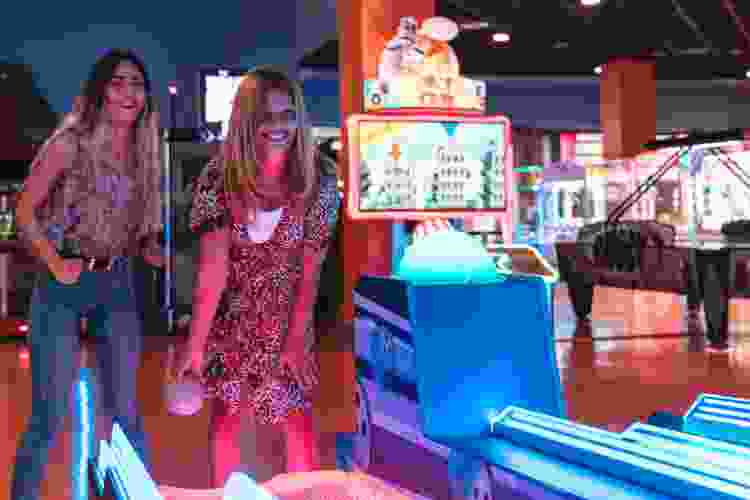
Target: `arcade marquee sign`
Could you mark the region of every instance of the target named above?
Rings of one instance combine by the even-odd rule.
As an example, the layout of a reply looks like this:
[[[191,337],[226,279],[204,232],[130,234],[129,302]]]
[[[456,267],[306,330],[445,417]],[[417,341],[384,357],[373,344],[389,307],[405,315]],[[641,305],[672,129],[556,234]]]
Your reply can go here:
[[[393,109],[415,108],[426,109],[451,109],[457,111],[472,111],[483,113],[486,107],[486,86],[484,82],[461,77],[459,60],[449,42],[459,34],[458,25],[450,19],[439,17],[428,18],[419,26],[415,17],[403,17],[400,22],[396,33],[382,50],[379,61],[377,78],[364,81],[365,112]]]

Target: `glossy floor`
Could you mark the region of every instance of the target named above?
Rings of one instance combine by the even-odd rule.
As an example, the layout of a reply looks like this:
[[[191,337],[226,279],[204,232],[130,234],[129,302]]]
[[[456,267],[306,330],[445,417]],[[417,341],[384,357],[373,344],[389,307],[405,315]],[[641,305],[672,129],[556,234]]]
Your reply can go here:
[[[701,392],[717,393],[750,398],[750,301],[733,301],[730,312],[733,349],[725,355],[707,354],[704,350],[703,332],[699,325],[685,321],[682,312],[683,299],[673,295],[597,288],[591,328],[577,331],[565,288],[556,289],[555,309],[558,358],[567,400],[568,415],[574,420],[619,431],[629,424],[660,410],[683,414]],[[153,443],[153,475],[158,482],[188,488],[206,488],[209,483],[207,463],[208,431],[208,410],[193,417],[170,417],[164,408],[161,388],[168,338],[150,336],[139,377],[139,385],[146,426]],[[0,468],[9,476],[0,480],[0,500],[8,499],[7,487],[17,439],[29,414],[31,381],[28,366],[28,353],[19,342],[6,342],[0,346],[0,405],[4,406],[4,434],[0,435]],[[51,453],[44,498],[62,500],[69,497],[70,432],[64,432]],[[109,423],[103,419],[98,425],[99,429],[109,428]]]

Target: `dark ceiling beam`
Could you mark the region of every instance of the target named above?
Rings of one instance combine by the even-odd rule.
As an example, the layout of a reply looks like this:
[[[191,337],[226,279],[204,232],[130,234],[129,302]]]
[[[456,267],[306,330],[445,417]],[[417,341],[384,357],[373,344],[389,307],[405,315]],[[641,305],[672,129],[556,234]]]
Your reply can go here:
[[[750,33],[742,17],[737,14],[735,2],[732,0],[722,0],[722,5],[729,14],[737,28],[739,35],[739,44],[738,48],[743,52],[740,57],[746,64],[750,63]]]
[[[714,52],[716,51],[716,47],[707,37],[694,19],[687,13],[678,0],[672,0],[673,7],[675,12],[680,18],[695,34],[704,44],[704,46]]]

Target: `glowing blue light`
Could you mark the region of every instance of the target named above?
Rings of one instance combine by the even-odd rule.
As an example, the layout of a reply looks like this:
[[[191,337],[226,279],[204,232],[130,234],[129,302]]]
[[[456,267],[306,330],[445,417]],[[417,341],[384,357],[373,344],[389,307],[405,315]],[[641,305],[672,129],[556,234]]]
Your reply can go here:
[[[76,421],[74,423],[74,435],[77,439],[73,447],[72,465],[73,469],[73,500],[88,500],[88,483],[87,472],[92,450],[91,445],[93,437],[93,400],[91,393],[89,370],[83,367],[80,371],[80,379],[76,385],[75,410]]]
[[[405,249],[403,257],[395,274],[398,278],[421,284],[433,283],[456,284],[491,282],[499,281],[493,260],[481,242],[462,232],[449,230],[435,232],[424,237],[415,239],[413,243]]]

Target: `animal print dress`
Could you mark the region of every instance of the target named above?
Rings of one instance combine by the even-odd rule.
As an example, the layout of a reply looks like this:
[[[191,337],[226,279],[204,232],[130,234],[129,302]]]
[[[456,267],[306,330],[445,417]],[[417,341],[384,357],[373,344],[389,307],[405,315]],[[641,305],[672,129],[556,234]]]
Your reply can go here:
[[[280,218],[269,239],[256,244],[242,225],[233,225],[229,277],[206,343],[207,369],[202,379],[208,397],[217,397],[224,401],[230,413],[235,414],[248,407],[260,423],[280,423],[293,411],[310,408],[309,393],[304,393],[289,372],[279,370],[279,359],[290,322],[294,298],[301,276],[303,247],[321,250],[327,245],[335,226],[338,214],[338,200],[335,177],[321,176],[319,197],[306,208],[293,205],[284,207]],[[221,163],[215,160],[207,165],[195,185],[190,220],[191,230],[199,234],[232,224],[224,189],[224,180]],[[312,331],[308,331],[308,339],[313,339]]]

